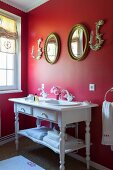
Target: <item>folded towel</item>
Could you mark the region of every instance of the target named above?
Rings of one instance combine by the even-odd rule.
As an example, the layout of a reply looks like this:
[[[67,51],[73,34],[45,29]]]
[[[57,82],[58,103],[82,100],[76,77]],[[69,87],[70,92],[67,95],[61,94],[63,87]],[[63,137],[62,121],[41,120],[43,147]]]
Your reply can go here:
[[[54,129],[50,131],[48,131],[48,137],[56,141],[59,141],[60,137],[60,132],[58,130]],[[67,134],[65,134],[65,140],[67,140]]]
[[[106,101],[104,101],[102,107],[102,144],[105,145],[113,145],[113,103]]]
[[[78,144],[80,144],[84,142],[80,139],[77,139],[69,135],[67,135],[67,140],[65,142],[65,149],[70,149],[68,148],[73,147],[77,145]],[[44,137],[43,140],[44,141],[50,145],[51,146],[58,149],[60,145],[60,141],[56,141],[50,138],[49,137],[48,135]]]
[[[26,133],[30,136],[39,140],[42,140],[45,135],[47,135],[47,131],[51,129],[46,128],[48,127],[43,126],[41,127],[33,128],[26,130]]]
[[[51,139],[51,138],[48,137],[48,135],[44,137],[43,140],[45,142],[51,146],[55,148],[58,148],[59,146],[59,142]]]
[[[59,141],[60,135],[59,131],[58,131],[55,129],[48,131],[48,133],[47,133],[49,138],[55,140],[55,141]]]
[[[53,140],[55,141],[59,141],[60,137],[59,135],[55,135],[55,134],[48,133],[48,137]]]

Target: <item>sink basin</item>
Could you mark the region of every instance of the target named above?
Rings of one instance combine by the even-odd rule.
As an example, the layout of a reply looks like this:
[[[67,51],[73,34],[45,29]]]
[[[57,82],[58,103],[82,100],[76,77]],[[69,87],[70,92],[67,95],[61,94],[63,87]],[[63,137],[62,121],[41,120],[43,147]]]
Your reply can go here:
[[[79,105],[84,106],[91,105],[91,102],[86,101],[80,102],[71,102],[64,100],[57,100],[53,98],[45,98],[39,97],[39,102],[35,102],[32,98],[32,100],[27,97],[22,97],[24,98],[17,98],[17,100],[23,103],[23,102],[34,103],[43,104],[47,104],[59,106],[81,106]]]
[[[83,104],[80,102],[70,102],[63,100],[56,100],[51,99],[43,101],[48,104],[56,105],[65,106],[77,106]]]
[[[77,106],[82,105],[82,102],[71,102],[64,100],[57,100],[53,98],[45,98],[47,99],[40,97],[39,98],[39,103],[46,104],[56,105],[57,107],[57,105],[60,106]],[[30,100],[30,99],[26,97],[21,99],[19,100],[21,100],[29,102],[34,102],[34,100]]]

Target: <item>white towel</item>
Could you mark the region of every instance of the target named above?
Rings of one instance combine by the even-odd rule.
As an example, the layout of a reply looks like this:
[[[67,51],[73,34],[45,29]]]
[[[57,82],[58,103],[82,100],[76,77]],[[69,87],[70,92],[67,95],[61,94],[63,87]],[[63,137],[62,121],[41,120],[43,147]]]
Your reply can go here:
[[[106,101],[103,102],[102,111],[102,144],[105,145],[111,145],[112,147],[113,143],[113,103]]]
[[[60,131],[59,131],[55,129],[48,131],[48,137],[56,141],[59,141],[60,137]],[[65,132],[65,141],[67,138],[67,134]]]
[[[60,137],[60,132],[58,130],[54,129],[49,131],[48,132],[48,137],[56,141],[59,141]],[[65,132],[65,140],[67,140],[67,134]]]
[[[42,126],[43,127],[32,128],[27,130],[26,133],[30,136],[39,140],[42,140],[45,135],[47,135],[47,131],[50,130],[46,127]]]
[[[80,139],[77,139],[69,135],[67,135],[67,140],[65,142],[65,149],[69,149],[71,147],[76,147],[77,144],[80,144],[84,142]],[[48,135],[44,137],[43,140],[44,141],[50,145],[51,146],[58,149],[60,145],[60,141],[56,141],[50,138],[49,137]]]
[[[60,136],[59,133],[57,133],[53,130],[49,131],[48,132],[48,136],[51,140],[52,139],[56,141],[59,141]]]
[[[51,146],[55,148],[58,148],[59,146],[59,142],[51,139],[51,138],[48,137],[48,135],[44,137],[43,140],[45,142]]]

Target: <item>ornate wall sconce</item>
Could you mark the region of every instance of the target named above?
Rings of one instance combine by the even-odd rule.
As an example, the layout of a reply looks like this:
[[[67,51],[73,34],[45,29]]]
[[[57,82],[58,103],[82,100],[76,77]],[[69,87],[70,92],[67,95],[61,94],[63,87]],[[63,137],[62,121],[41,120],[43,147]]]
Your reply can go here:
[[[100,21],[96,22],[96,33],[95,38],[96,42],[93,46],[93,38],[94,34],[93,31],[91,31],[89,45],[92,50],[96,51],[100,49],[104,41],[103,39],[102,41],[102,35],[104,35],[99,33],[100,25],[101,27],[104,23],[104,21],[102,20],[98,20]]]
[[[33,58],[37,60],[39,60],[41,58],[42,54],[42,47],[41,49],[40,45],[42,41],[42,38],[39,38],[37,42],[38,46],[38,52],[36,56],[35,55],[34,46],[32,46],[32,53],[31,53]]]

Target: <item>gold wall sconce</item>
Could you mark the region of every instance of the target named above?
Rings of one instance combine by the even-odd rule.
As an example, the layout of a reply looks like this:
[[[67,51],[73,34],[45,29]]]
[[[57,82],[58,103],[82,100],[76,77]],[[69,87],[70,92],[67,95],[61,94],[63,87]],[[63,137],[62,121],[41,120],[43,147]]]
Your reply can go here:
[[[102,38],[103,34],[100,34],[99,31],[100,27],[104,24],[104,21],[103,20],[99,20],[99,21],[94,24],[96,24],[96,28],[95,39],[96,42],[93,46],[93,39],[94,35],[93,31],[91,31],[89,45],[92,50],[96,51],[100,49],[104,41]]]
[[[37,55],[35,57],[35,53],[34,46],[32,46],[32,53],[31,53],[33,58],[37,60],[39,60],[41,58],[42,54],[42,47],[41,49],[40,45],[42,41],[42,38],[39,38],[37,41],[38,46]]]

